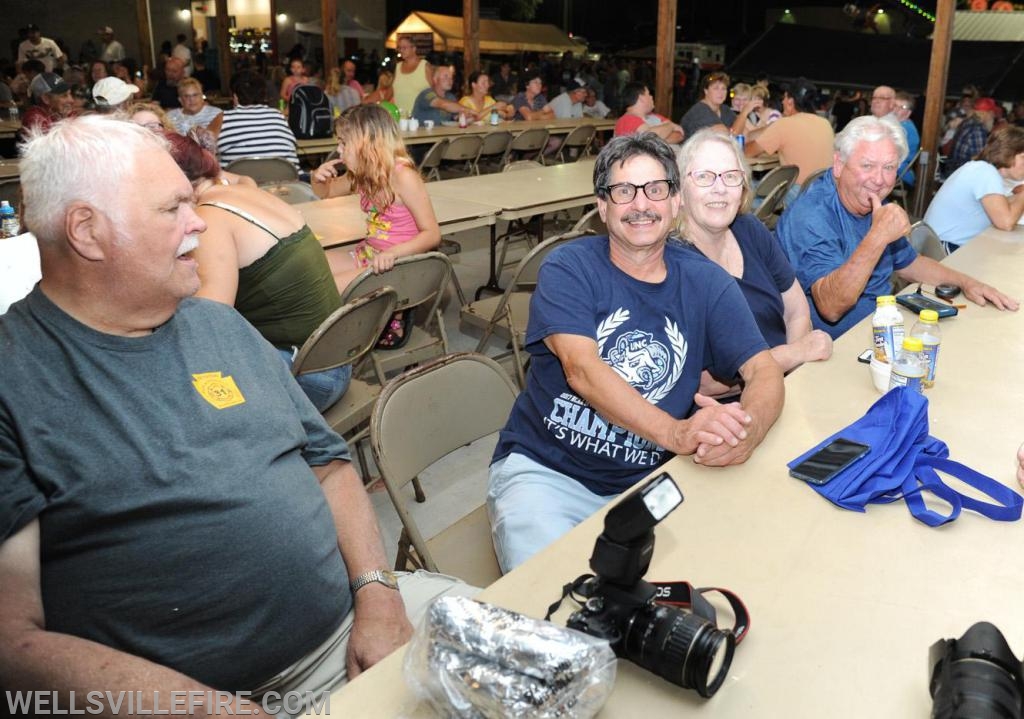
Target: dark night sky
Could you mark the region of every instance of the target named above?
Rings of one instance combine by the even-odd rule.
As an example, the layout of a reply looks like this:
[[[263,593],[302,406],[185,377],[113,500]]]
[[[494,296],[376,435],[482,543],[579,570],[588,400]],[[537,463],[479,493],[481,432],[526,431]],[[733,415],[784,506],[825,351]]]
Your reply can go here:
[[[566,3],[570,13],[570,30],[596,44],[619,48],[632,47],[655,44],[658,0],[631,0],[627,2],[613,2],[602,0],[544,0],[540,6],[535,20],[562,26]],[[764,31],[765,13],[768,8],[811,6],[828,6],[841,7],[847,3],[823,0],[730,0],[678,0],[677,25],[681,26],[679,41],[712,41],[734,46],[750,42]],[[451,15],[462,15],[462,0],[387,0],[387,20],[390,30],[410,12],[420,10]],[[932,13],[935,9],[935,0],[916,0],[917,4]],[[901,5],[895,0],[879,3],[890,11],[902,11]],[[482,15],[487,12],[488,0],[480,0]],[[873,0],[861,0],[861,5],[875,5]]]

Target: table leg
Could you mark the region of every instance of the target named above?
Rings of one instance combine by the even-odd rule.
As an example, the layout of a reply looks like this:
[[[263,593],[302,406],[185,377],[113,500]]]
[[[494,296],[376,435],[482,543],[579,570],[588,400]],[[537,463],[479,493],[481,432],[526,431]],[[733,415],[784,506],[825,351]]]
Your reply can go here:
[[[498,281],[496,262],[497,262],[496,253],[497,234],[496,232],[497,224],[490,225],[490,274],[487,283],[477,288],[474,296],[475,300],[479,300],[484,292],[491,292],[495,294],[501,294],[504,290],[499,286]]]

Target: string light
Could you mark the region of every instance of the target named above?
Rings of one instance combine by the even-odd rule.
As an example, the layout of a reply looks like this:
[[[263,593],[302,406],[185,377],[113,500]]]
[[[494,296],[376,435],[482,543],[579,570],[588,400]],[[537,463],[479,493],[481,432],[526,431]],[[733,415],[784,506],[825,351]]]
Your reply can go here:
[[[909,0],[898,0],[901,4],[925,18],[933,23],[936,21],[936,17]]]

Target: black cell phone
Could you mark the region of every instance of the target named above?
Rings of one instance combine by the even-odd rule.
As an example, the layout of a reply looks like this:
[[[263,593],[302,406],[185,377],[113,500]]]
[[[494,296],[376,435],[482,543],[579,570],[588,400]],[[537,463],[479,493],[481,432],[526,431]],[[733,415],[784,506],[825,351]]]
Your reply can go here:
[[[824,485],[834,478],[839,472],[851,465],[869,452],[871,448],[867,445],[842,438],[838,438],[790,470],[790,476],[817,485]]]
[[[950,304],[933,300],[918,293],[898,295],[896,299],[898,303],[912,310],[915,314],[919,314],[921,310],[929,309],[937,312],[939,318],[944,318],[958,315],[958,309]]]

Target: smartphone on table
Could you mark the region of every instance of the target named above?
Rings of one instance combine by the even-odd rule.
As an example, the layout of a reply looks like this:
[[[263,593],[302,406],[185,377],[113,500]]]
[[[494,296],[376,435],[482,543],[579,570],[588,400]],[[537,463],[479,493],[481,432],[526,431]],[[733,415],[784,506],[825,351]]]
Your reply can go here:
[[[815,485],[823,485],[829,482],[839,473],[866,455],[871,450],[868,445],[856,442],[843,438],[837,438],[827,445],[794,467],[790,471],[790,476]]]

